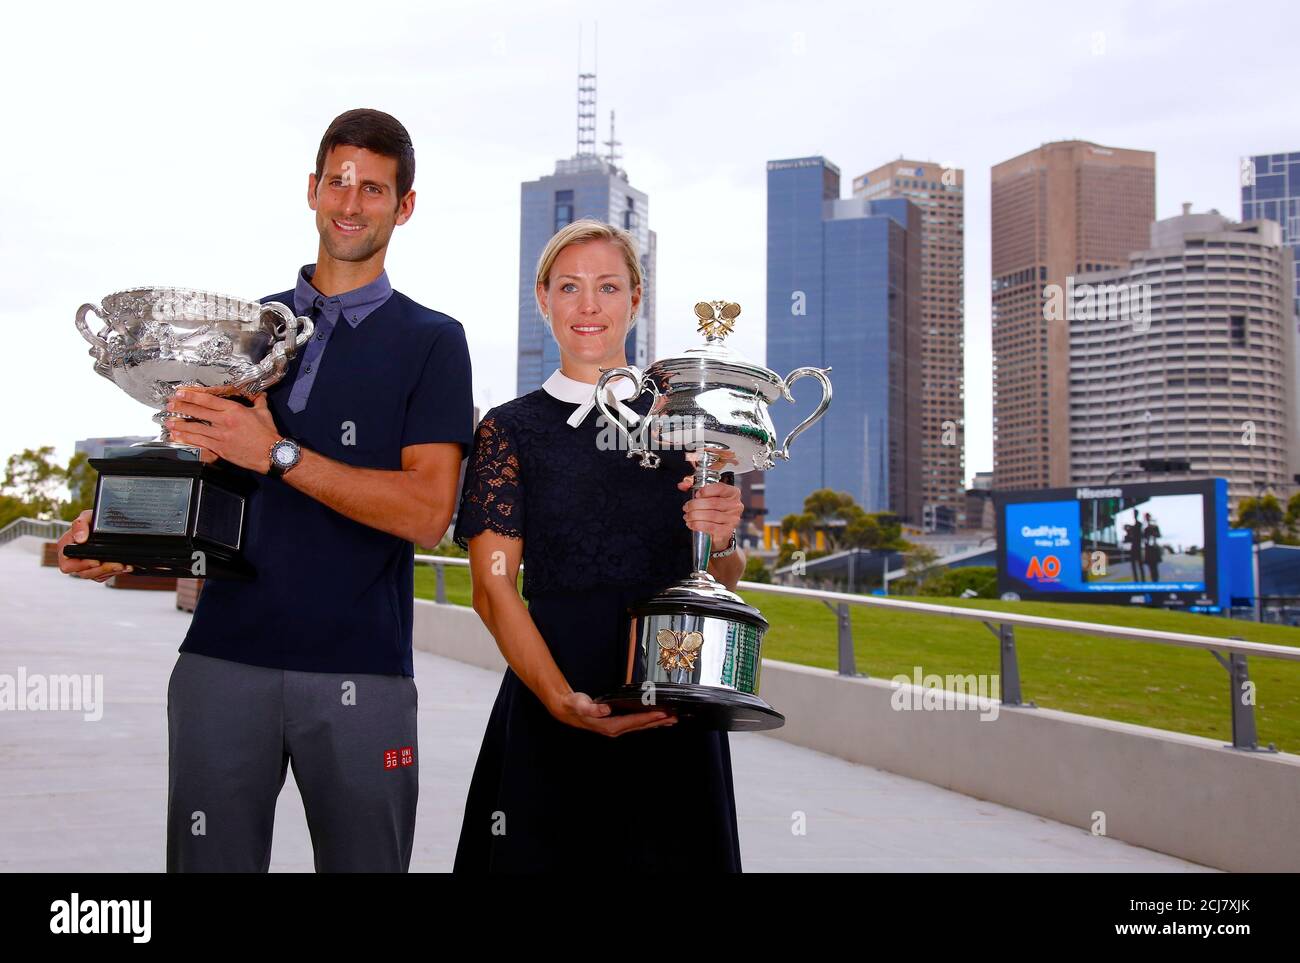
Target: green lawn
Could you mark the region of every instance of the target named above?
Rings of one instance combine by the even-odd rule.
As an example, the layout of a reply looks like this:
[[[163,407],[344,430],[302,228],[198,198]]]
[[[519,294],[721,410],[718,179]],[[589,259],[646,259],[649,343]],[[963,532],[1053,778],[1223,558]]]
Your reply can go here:
[[[1023,698],[1042,706],[1232,742],[1228,674],[1210,653],[1151,643],[1123,641],[1017,626],[1016,635]],[[876,609],[854,608],[852,618],[858,670],[874,677],[912,676],[916,665],[924,674],[951,675],[998,673],[998,640],[979,622]],[[973,599],[917,599],[940,604],[1222,637],[1231,635],[1262,642],[1300,647],[1300,629],[1228,620],[1211,616],[1112,606]],[[833,669],[837,667],[835,615],[821,602],[751,592],[747,600],[759,607],[772,625],[764,644],[765,657]],[[1274,743],[1283,751],[1300,753],[1300,663],[1252,657],[1249,671],[1257,692],[1256,721],[1261,744]],[[447,569],[447,600],[468,606],[470,598],[468,569]],[[416,595],[425,599],[434,597],[434,571],[416,566]]]

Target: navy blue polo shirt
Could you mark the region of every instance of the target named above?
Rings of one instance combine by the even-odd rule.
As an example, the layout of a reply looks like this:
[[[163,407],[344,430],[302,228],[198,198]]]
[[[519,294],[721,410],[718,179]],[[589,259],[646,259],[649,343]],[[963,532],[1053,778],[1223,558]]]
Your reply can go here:
[[[304,671],[347,672],[413,676],[412,647],[414,550],[411,542],[356,522],[276,478],[222,465],[251,479],[256,486],[246,509],[244,555],[258,572],[249,582],[208,578],[180,650],[260,666]],[[300,350],[281,380],[266,393],[279,431],[320,455],[357,467],[398,470],[403,446],[455,442],[467,453],[474,430],[469,353],[462,325],[453,318],[424,307],[394,290],[385,296],[373,284],[330,300],[317,296],[309,314],[334,318],[323,344]],[[300,272],[297,305],[294,289],[263,299],[301,308],[304,279],[311,279],[312,265]]]

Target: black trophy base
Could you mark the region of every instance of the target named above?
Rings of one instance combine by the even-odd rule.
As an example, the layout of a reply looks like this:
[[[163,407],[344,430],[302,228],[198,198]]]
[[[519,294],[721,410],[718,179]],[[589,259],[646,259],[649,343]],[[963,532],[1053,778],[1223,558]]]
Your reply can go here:
[[[89,538],[84,542],[65,546],[67,557],[130,565],[136,574],[190,578],[253,579],[257,572],[242,555],[247,500],[254,487],[249,480],[216,465],[201,463],[194,448],[141,447],[138,454],[93,459],[89,462],[98,474]]]
[[[783,726],[786,718],[759,697],[737,691],[697,685],[656,683],[653,690],[654,704],[647,704],[642,686],[635,684],[627,684],[594,701],[609,705],[615,714],[655,711],[668,711],[680,718],[679,725],[689,725],[712,730],[739,731],[759,731],[775,729]]]
[[[84,543],[66,546],[64,554],[71,558],[94,559],[102,563],[115,562],[131,566],[133,574],[185,578],[205,578],[210,577],[239,580],[252,580],[256,575],[256,570],[250,563],[237,556],[224,558],[213,554],[210,547],[197,542],[180,550],[148,545],[130,546],[118,541],[111,542],[97,541],[93,535]],[[203,552],[203,566],[197,566],[194,552]]]

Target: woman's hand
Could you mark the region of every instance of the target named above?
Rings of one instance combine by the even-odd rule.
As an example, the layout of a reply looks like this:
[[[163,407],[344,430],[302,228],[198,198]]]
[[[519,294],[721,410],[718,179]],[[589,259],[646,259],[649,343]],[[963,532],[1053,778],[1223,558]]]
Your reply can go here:
[[[687,527],[693,531],[706,532],[711,536],[714,549],[720,551],[726,547],[740,522],[744,509],[739,487],[721,482],[708,483],[695,492],[691,500],[683,505],[683,514]],[[695,476],[689,474],[676,486],[683,491],[690,490]]]
[[[610,706],[594,702],[587,694],[580,692],[569,692],[562,697],[556,705],[547,707],[554,717],[565,724],[614,738],[628,732],[676,724],[678,718],[662,711],[648,711],[614,716]]]

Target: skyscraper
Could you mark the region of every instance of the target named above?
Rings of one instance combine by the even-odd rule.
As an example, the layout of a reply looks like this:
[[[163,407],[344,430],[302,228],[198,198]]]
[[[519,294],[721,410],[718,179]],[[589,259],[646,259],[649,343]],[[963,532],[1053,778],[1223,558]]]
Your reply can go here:
[[[1256,155],[1247,159],[1241,170],[1242,194],[1242,222],[1267,219],[1278,223],[1281,229],[1282,243],[1290,248],[1295,261],[1300,262],[1300,152],[1278,154]],[[1300,270],[1296,270],[1293,292],[1295,317],[1300,321]]]
[[[926,530],[950,531],[965,524],[964,400],[964,182],[962,170],[933,163],[899,159],[853,179],[853,196],[871,199],[906,197],[921,209],[921,362],[922,373],[921,452],[922,524]]]
[[[1149,226],[1155,218],[1155,156],[1152,152],[1105,147],[1082,141],[1051,142],[992,168],[991,228],[994,455],[994,481],[996,489],[1028,489],[1069,485],[1069,331],[1065,321],[1046,321],[1045,302],[1053,288],[1064,292],[1074,274],[1127,266],[1129,253],[1147,247]]]
[[[556,161],[555,173],[521,184],[521,213],[518,323],[517,393],[521,395],[536,389],[559,364],[559,351],[537,308],[534,294],[537,260],[553,233],[579,218],[593,218],[628,231],[637,242],[644,277],[642,299],[637,322],[627,336],[627,361],[643,368],[654,358],[656,255],[656,235],[649,228],[647,195],[631,186],[625,171],[618,164],[618,142],[614,137],[612,112],[608,154],[599,157],[595,150],[595,74],[579,74],[578,147],[573,157]]]
[[[1294,263],[1277,224],[1266,220],[1238,224],[1216,212],[1192,213],[1188,203],[1181,214],[1152,224],[1148,249],[1133,252],[1126,268],[1077,277],[1070,328],[1071,484],[1097,484],[1145,477],[1141,463],[1149,459],[1185,460],[1191,467],[1182,477],[1226,477],[1232,511],[1242,497],[1255,497],[1257,484],[1267,486],[1285,503],[1296,467],[1296,340],[1292,301]]]
[[[921,512],[921,386],[920,209],[906,198],[840,199],[840,170],[820,156],[772,161],[767,164],[767,365],[783,378],[799,366],[833,367],[834,401],[826,415],[793,443],[791,461],[781,463],[764,478],[768,524],[778,524],[785,515],[801,512],[805,497],[821,487],[850,493],[866,511],[892,511],[908,522],[919,525]],[[821,394],[816,382],[809,378],[794,384],[795,405],[781,401],[770,408],[780,439],[813,410]]]

